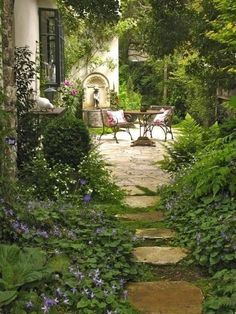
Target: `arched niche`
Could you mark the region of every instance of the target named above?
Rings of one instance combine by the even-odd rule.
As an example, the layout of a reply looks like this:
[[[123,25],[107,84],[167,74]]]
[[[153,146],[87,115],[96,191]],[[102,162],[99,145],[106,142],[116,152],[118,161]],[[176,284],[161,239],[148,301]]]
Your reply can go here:
[[[87,109],[87,110],[91,109],[95,109],[94,98],[94,90],[95,88],[99,90],[99,99],[100,97],[99,103],[99,107],[108,107],[110,106],[110,102],[109,91],[110,91],[108,79],[103,75],[99,73],[93,73],[86,77],[86,78],[83,83],[84,92],[83,109]]]

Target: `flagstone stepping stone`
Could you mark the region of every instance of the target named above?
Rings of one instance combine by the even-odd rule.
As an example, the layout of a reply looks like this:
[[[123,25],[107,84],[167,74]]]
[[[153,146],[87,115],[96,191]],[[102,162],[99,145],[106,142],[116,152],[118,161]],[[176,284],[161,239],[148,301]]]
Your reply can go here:
[[[202,309],[203,295],[200,289],[190,283],[183,281],[159,281],[157,282],[145,282],[133,283],[128,285],[128,299],[135,308],[144,314],[202,314]]]
[[[158,196],[127,196],[125,199],[125,204],[131,207],[136,207],[145,208],[147,207],[156,205],[160,199],[160,197]]]
[[[161,247],[156,246],[152,247],[138,247],[133,250],[133,254],[138,262],[140,262],[158,265],[163,265],[176,264],[180,261],[187,256],[187,250],[179,247]]]
[[[130,220],[135,221],[139,221],[150,222],[148,221],[154,222],[163,221],[165,218],[164,214],[162,212],[158,211],[154,211],[155,212],[132,213],[134,214],[117,214],[116,217],[118,218]]]
[[[175,232],[169,229],[164,229],[150,228],[148,229],[137,229],[136,232],[136,237],[144,239],[167,239],[172,238],[175,236]]]
[[[141,195],[145,194],[145,192],[133,185],[124,186],[123,184],[119,186],[124,189],[122,190],[125,190],[128,195],[133,196],[138,194]]]

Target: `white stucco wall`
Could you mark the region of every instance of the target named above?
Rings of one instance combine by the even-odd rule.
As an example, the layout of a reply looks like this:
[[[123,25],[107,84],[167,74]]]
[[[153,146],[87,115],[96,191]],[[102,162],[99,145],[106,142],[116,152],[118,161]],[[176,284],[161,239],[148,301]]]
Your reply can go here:
[[[55,0],[15,0],[14,12],[15,26],[15,46],[18,47],[28,46],[32,54],[32,60],[35,61],[36,59],[36,54],[39,49],[38,42],[39,44],[39,19],[38,8],[56,8]],[[38,89],[35,83],[34,90]]]
[[[28,45],[33,54],[33,59],[35,59],[35,55],[37,46],[36,45],[36,41],[39,41],[39,30],[38,15],[38,11],[37,0],[16,0],[14,9],[15,23],[15,46],[19,47]]]
[[[109,69],[106,63],[102,65],[95,68],[91,69],[90,65],[83,65],[83,60],[79,60],[80,64],[78,67],[76,64],[71,73],[71,77],[74,78],[79,78],[82,82],[87,77],[93,73],[99,73],[105,76],[107,79],[109,83],[109,88],[112,89],[114,88],[118,93],[119,87],[119,56],[118,39],[116,36],[110,43],[108,51],[98,53],[94,56],[98,56],[100,58],[105,61],[107,59],[112,59],[112,61],[115,66],[116,67],[112,70]]]

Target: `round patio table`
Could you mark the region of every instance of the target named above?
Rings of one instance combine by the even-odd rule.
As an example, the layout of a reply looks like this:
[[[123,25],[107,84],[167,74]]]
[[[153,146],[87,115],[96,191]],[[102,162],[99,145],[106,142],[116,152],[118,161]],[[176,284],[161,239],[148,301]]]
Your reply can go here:
[[[131,143],[131,146],[156,146],[155,142],[148,137],[147,134],[149,130],[148,127],[149,127],[149,123],[153,117],[160,113],[160,110],[149,110],[144,112],[136,110],[131,110],[133,111],[125,111],[124,114],[128,121],[130,115],[133,119],[135,116],[139,124],[139,136],[136,140]]]

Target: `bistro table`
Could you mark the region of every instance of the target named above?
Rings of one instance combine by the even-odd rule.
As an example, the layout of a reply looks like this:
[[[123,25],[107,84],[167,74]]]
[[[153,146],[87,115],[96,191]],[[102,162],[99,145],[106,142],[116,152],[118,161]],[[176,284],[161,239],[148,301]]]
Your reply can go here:
[[[127,120],[129,120],[129,118],[137,120],[139,124],[139,136],[136,140],[132,142],[131,146],[156,146],[155,142],[152,140],[147,136],[149,129],[149,123],[156,115],[161,113],[160,110],[149,110],[144,112],[135,110],[131,110],[133,111],[125,111],[124,114]]]

